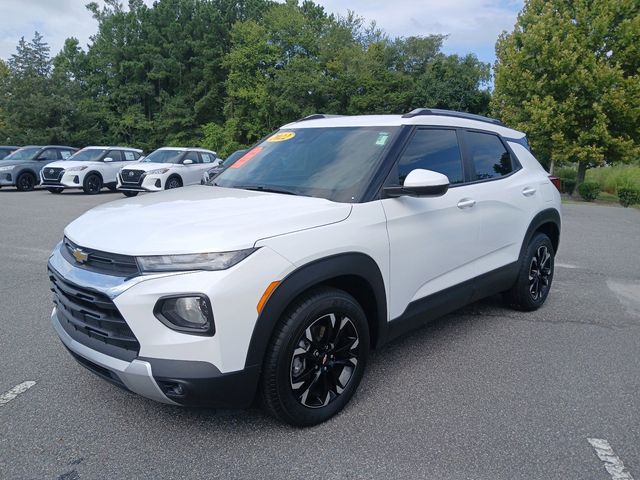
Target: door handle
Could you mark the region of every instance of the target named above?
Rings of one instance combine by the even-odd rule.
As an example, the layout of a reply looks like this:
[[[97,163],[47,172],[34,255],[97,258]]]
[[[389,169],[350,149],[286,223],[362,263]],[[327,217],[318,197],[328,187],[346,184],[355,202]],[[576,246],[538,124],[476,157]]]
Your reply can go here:
[[[522,193],[523,195],[528,197],[533,195],[536,193],[536,189],[532,187],[525,187],[522,191]]]
[[[457,207],[460,209],[470,208],[474,206],[476,202],[475,200],[466,198],[467,199],[463,199],[458,202]]]

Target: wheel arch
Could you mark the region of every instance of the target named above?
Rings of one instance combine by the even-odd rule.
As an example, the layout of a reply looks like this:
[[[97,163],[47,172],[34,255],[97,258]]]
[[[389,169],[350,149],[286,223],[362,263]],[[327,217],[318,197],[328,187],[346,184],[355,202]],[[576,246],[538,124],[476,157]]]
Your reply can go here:
[[[91,170],[85,174],[83,179],[83,183],[86,178],[91,175],[94,174],[100,177],[102,183],[104,184],[104,178],[102,174],[99,170]]]
[[[17,185],[17,179],[22,175],[26,173],[30,174],[35,177],[36,181],[35,184],[39,184],[40,182],[40,178],[39,173],[36,172],[33,168],[29,167],[27,167],[20,169],[15,175],[15,181]]]
[[[177,178],[180,182],[182,187],[183,185],[184,187],[184,181],[179,173],[174,172],[169,175],[165,183],[165,187],[166,189],[166,184],[173,178]]]
[[[303,265],[287,276],[272,293],[259,316],[252,334],[244,368],[257,365],[262,366],[264,356],[275,327],[283,314],[295,299],[311,289],[322,286],[329,286],[346,291],[358,301],[365,312],[369,326],[372,346],[378,346],[386,336],[387,322],[387,312],[386,291],[381,271],[374,259],[363,253],[351,252],[331,256]]]
[[[522,258],[526,249],[534,235],[539,232],[544,233],[549,237],[552,243],[555,253],[557,253],[560,239],[561,223],[561,219],[559,211],[554,208],[549,208],[538,213],[531,221],[522,244],[519,258]]]

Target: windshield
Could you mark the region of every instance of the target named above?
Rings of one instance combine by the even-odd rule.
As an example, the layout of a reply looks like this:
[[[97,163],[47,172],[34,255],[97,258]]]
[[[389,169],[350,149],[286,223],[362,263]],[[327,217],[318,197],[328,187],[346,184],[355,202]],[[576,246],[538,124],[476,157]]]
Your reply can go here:
[[[34,158],[37,153],[41,150],[41,147],[24,147],[17,150],[3,159],[3,161],[16,160],[29,160]]]
[[[391,142],[399,127],[324,127],[281,130],[247,152],[216,178],[215,185],[224,187],[263,190],[318,197],[340,202],[358,202],[378,168],[383,151]]]
[[[143,159],[142,162],[165,163],[179,163],[181,159],[185,152],[180,150],[156,150]]]
[[[241,150],[238,150],[234,152],[221,163],[225,167],[229,167],[245,154],[248,151],[245,149]]]
[[[67,160],[72,161],[99,161],[102,157],[106,151],[106,149],[86,149],[78,152],[67,159]]]

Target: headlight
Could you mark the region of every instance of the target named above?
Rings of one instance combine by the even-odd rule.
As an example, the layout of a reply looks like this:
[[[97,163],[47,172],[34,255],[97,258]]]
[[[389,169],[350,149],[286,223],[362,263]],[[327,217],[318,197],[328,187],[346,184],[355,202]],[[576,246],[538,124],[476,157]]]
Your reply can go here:
[[[177,255],[145,256],[137,257],[137,261],[140,268],[144,273],[155,272],[180,271],[203,270],[215,271],[227,269],[235,265],[253,253],[257,248],[248,249],[230,252],[189,254]]]
[[[10,166],[2,166],[0,167],[0,171],[7,171],[11,170],[16,166],[12,165],[8,165]]]
[[[75,166],[77,167],[72,167],[67,169],[67,171],[82,171],[88,168],[88,166]]]
[[[215,331],[211,306],[208,298],[203,295],[190,295],[186,296],[165,297],[160,299],[157,303],[154,309],[154,315],[163,323],[174,330],[203,335],[213,335]]]
[[[169,168],[162,168],[153,170],[147,172],[147,174],[163,174],[169,171]]]

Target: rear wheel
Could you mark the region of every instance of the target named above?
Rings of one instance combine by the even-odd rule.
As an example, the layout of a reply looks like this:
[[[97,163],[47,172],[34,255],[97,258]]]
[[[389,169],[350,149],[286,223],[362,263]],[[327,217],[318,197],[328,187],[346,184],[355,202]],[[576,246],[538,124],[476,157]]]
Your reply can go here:
[[[123,191],[122,193],[127,197],[133,197],[137,196],[139,192],[135,191]]]
[[[32,173],[28,172],[24,172],[19,175],[16,180],[16,188],[20,191],[29,191],[33,190],[36,184],[36,177]]]
[[[182,187],[182,181],[177,177],[170,177],[167,181],[165,185],[165,190]]]
[[[59,194],[63,192],[63,188],[57,187],[49,187],[45,189],[47,190],[51,193],[55,194]]]
[[[331,288],[320,288],[302,296],[289,308],[276,328],[266,354],[261,383],[261,395],[264,407],[273,416],[294,426],[309,426],[325,421],[340,411],[349,401],[355,392],[364,373],[369,351],[369,330],[364,312],[355,299],[344,291]]]
[[[555,252],[551,241],[548,236],[542,233],[536,233],[530,242],[521,263],[517,281],[509,291],[505,292],[507,303],[515,309],[526,311],[536,310],[543,305],[549,293],[554,273],[554,260]]]
[[[102,188],[102,180],[99,175],[95,174],[96,173],[91,173],[85,177],[83,184],[83,191],[87,194],[98,194]]]

